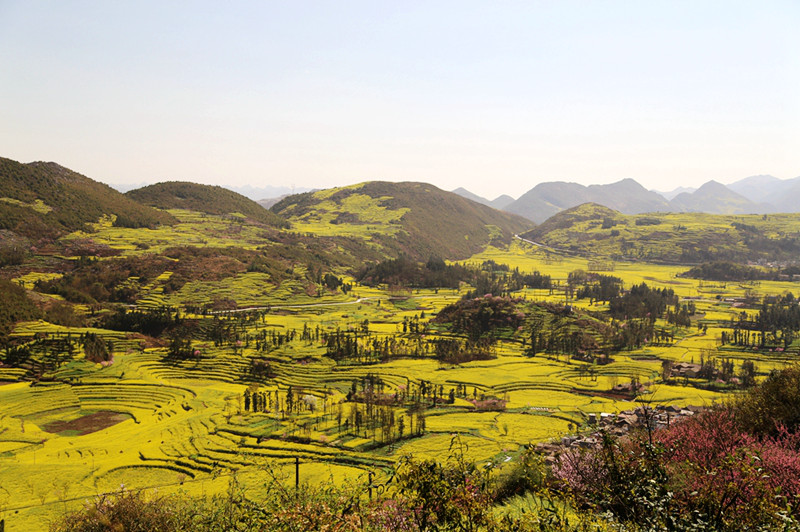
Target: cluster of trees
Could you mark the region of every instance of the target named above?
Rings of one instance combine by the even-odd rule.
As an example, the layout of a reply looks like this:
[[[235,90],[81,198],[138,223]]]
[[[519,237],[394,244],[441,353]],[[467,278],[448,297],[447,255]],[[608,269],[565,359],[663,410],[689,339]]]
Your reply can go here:
[[[628,292],[611,298],[609,302],[609,309],[611,316],[618,319],[633,318],[645,318],[653,320],[663,316],[668,306],[674,307],[678,302],[678,297],[671,288],[651,288],[645,283],[640,284],[632,286]]]
[[[430,401],[435,405],[437,401],[435,394],[438,388],[423,380],[416,386],[408,379],[406,385],[389,394],[385,383],[379,375],[368,374],[358,379],[354,379],[347,394],[347,401],[349,405],[349,414],[345,416],[343,406],[337,404],[336,413],[337,424],[340,430],[366,438],[370,434],[375,443],[386,444],[408,437],[422,435],[425,430],[425,409]]]
[[[577,270],[572,272],[568,276],[568,290],[574,291],[576,286],[580,286],[574,294],[577,299],[590,299],[590,302],[607,302],[617,297],[622,293],[623,283],[622,279],[614,276],[594,273],[588,273],[583,270]]]
[[[481,271],[493,274],[490,278],[496,280],[498,272],[501,274],[506,285],[506,291],[516,291],[524,288],[545,289],[550,289],[552,285],[550,276],[542,274],[537,271],[526,273],[521,272],[518,267],[512,269],[506,264],[500,264],[493,260],[489,259],[481,264]],[[491,293],[489,291],[483,293]]]
[[[472,340],[476,340],[486,336],[497,337],[501,330],[515,332],[517,328],[521,326],[525,318],[525,314],[518,308],[521,300],[487,294],[482,297],[463,299],[442,309],[433,321],[437,323],[448,323],[454,332],[465,334]]]
[[[776,348],[783,350],[789,349],[800,330],[800,303],[790,292],[785,295],[777,297],[768,296],[764,298],[758,312],[752,317],[746,312],[741,312],[737,319],[731,318],[728,330],[722,332],[720,338],[722,345],[729,344],[743,347]]]
[[[342,416],[337,412],[337,419],[340,423],[338,428],[346,433],[359,437],[371,438],[375,444],[384,445],[406,438],[424,434],[426,426],[424,410],[415,410],[403,411],[388,405],[369,403],[354,402],[349,404],[349,413],[345,416],[342,408]]]
[[[425,264],[421,264],[404,255],[400,255],[397,259],[390,259],[374,264],[366,266],[357,272],[356,279],[363,284],[370,286],[382,284],[397,286],[420,288],[457,288],[461,282],[472,282],[476,275],[475,270],[459,265],[447,265],[443,259],[436,257],[431,257]]]
[[[114,345],[112,341],[105,340],[100,336],[92,332],[87,332],[76,335],[65,333],[38,334],[32,340],[16,345],[6,343],[2,356],[3,363],[7,365],[26,369],[28,378],[38,379],[45,373],[51,371],[72,360],[83,350],[87,360],[94,362],[104,362],[113,359]]]
[[[558,357],[560,353],[582,361],[604,364],[612,361],[611,354],[626,349],[631,350],[650,343],[668,345],[674,342],[674,331],[660,327],[656,327],[655,320],[648,318],[633,318],[625,320],[612,319],[606,322],[583,315],[574,310],[569,312],[554,310],[545,313],[534,309],[526,323],[528,335],[522,339],[527,355],[532,356],[541,353]],[[539,307],[549,307],[540,303]]]
[[[582,357],[596,355],[606,357],[609,353],[610,347],[597,342],[595,334],[602,334],[610,328],[598,323],[592,323],[597,327],[580,327],[576,326],[575,320],[563,315],[553,314],[546,319],[542,314],[538,313],[529,321],[530,333],[529,339],[523,339],[523,347],[526,347],[528,356],[533,356],[539,353],[545,353],[549,355],[565,354],[569,357]]]
[[[317,401],[308,398],[302,391],[298,391],[289,386],[284,393],[277,389],[272,391],[267,390],[247,389],[243,394],[243,406],[245,411],[267,413],[273,412],[280,413],[284,416],[306,412],[315,413]]]
[[[474,289],[466,293],[464,299],[471,299],[483,296],[488,294],[497,297],[503,296],[508,297],[511,292],[526,288],[547,289],[552,293],[554,285],[549,276],[537,272],[527,273],[520,272],[518,268],[511,270],[482,270],[473,282]]]
[[[171,361],[182,360],[187,360],[200,358],[201,354],[200,350],[194,348],[191,337],[187,336],[176,336],[172,338],[168,347],[166,359]]]
[[[523,346],[530,357],[540,353],[557,356],[563,354],[569,357],[588,362],[607,363],[611,361],[610,354],[626,349],[633,349],[652,342],[668,344],[674,340],[674,332],[655,326],[655,319],[647,318],[609,319],[605,314],[591,313],[584,313],[568,305],[556,305],[545,303],[530,304],[526,309],[525,335],[522,339]]]
[[[628,292],[624,292],[622,278],[577,270],[569,273],[567,291],[575,291],[575,297],[579,299],[588,298],[594,301],[609,303],[609,313],[616,320],[623,320],[622,324],[612,321],[613,340],[604,342],[615,350],[638,347],[650,341],[661,343],[672,343],[673,333],[655,328],[655,319],[664,317],[668,323],[678,326],[687,327],[691,326],[691,318],[696,312],[695,304],[691,302],[680,304],[679,299],[672,289],[653,289],[645,284],[635,285]],[[531,346],[545,346],[545,341],[541,338]],[[575,342],[566,342],[571,345]]]
[[[499,264],[492,260],[485,261],[479,268],[446,263],[439,257],[432,257],[424,264],[418,263],[402,254],[399,258],[387,260],[363,268],[355,275],[358,281],[370,286],[385,284],[392,286],[415,288],[458,288],[462,282],[471,284],[475,288],[466,297],[475,297],[487,294],[500,295],[526,288],[552,288],[550,277],[539,272],[523,273],[517,268],[511,269],[508,265]]]
[[[81,342],[87,359],[95,363],[106,362],[113,358],[114,345],[112,341],[106,340],[92,332],[87,332],[81,336]]]
[[[233,344],[242,347],[249,347],[252,345],[257,351],[268,352],[287,344],[298,340],[298,335],[296,330],[292,328],[282,331],[274,329],[258,331],[256,335],[245,334],[243,340],[235,339]]]
[[[275,329],[261,329],[252,334],[248,329],[248,325],[259,317],[263,318],[267,314],[261,313],[238,313],[226,315],[216,315],[209,320],[202,321],[199,326],[200,332],[205,339],[213,342],[215,347],[253,348],[261,352],[269,352],[292,342],[299,341],[311,342],[320,340],[321,335],[325,335],[318,326],[314,329],[309,328],[306,323],[300,333],[294,328],[281,330]]]
[[[5,279],[0,279],[0,345],[6,345],[8,341],[8,335],[13,324],[18,321],[35,319],[41,317],[42,312],[27,296],[25,289],[17,284]]]
[[[247,330],[249,319],[243,312],[230,315],[215,315],[210,320],[204,321],[202,326],[203,336],[208,340],[213,342],[215,347],[221,347],[233,345],[244,340],[249,348],[250,336]],[[260,332],[264,334],[265,330]]]
[[[682,277],[715,281],[741,281],[768,280],[777,278],[777,272],[764,270],[759,268],[748,266],[727,261],[716,261],[712,262],[707,262],[693,268],[681,274]]]
[[[496,358],[496,353],[493,347],[494,343],[490,338],[481,338],[474,340],[469,339],[463,340],[456,338],[443,338],[435,340],[435,355],[437,360],[442,363],[449,364],[460,364],[476,360],[485,360]]]
[[[444,404],[453,404],[457,398],[469,399],[475,406],[476,410],[504,410],[505,401],[480,394],[474,386],[470,395],[467,384],[458,384],[447,389],[442,384],[437,385],[423,379],[417,382],[407,379],[406,384],[389,391],[384,381],[378,375],[368,374],[366,376],[353,380],[346,398],[350,405],[349,416],[342,418],[342,405],[337,405],[337,421],[340,429],[347,431],[355,430],[355,434],[360,434],[362,429],[366,431],[362,436],[371,431],[374,442],[384,444],[406,437],[421,435],[425,430],[425,410]],[[399,411],[400,407],[405,409],[405,415]]]
[[[119,306],[115,311],[105,314],[101,319],[101,327],[108,329],[122,331],[138,332],[150,336],[157,337],[183,324],[180,312],[170,307],[161,307],[153,309],[127,309]]]
[[[249,389],[241,396],[244,412],[276,413],[284,417],[303,413],[318,414],[299,422],[300,429],[309,431],[312,426],[319,426],[324,421],[335,422],[339,432],[362,438],[371,438],[374,444],[385,445],[401,439],[421,435],[425,430],[425,408],[446,402],[452,403],[455,399],[455,390],[451,389],[448,396],[444,398],[444,388],[423,380],[416,384],[409,382],[390,393],[385,383],[378,375],[369,374],[353,380],[345,401],[329,406],[327,400],[323,398],[323,407],[320,413],[317,397],[296,390],[290,385],[285,391]]]
[[[692,301],[689,302],[682,305],[676,302],[673,308],[666,311],[665,319],[669,323],[683,327],[691,327],[691,316],[696,315],[696,304]]]
[[[334,332],[322,334],[326,347],[325,355],[339,363],[358,364],[370,364],[388,361],[393,358],[406,357],[420,357],[429,356],[434,352],[435,344],[419,335],[415,335],[410,338],[404,338],[398,335],[387,335],[383,336],[366,334],[358,331],[345,331],[338,329]]]
[[[15,245],[0,245],[0,268],[7,266],[22,264],[28,256],[29,252],[27,248],[21,245]]]

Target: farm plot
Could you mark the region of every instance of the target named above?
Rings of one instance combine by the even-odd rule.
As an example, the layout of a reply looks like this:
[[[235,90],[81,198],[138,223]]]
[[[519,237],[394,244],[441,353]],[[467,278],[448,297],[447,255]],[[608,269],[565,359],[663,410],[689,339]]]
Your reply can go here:
[[[342,275],[353,287],[349,293],[308,291],[303,265],[295,265],[297,276],[276,285],[268,274],[250,271],[216,281],[191,281],[174,291],[165,290],[173,274],[168,270],[141,287],[140,311],[172,306],[187,321],[191,350],[172,350],[172,336],[159,338],[98,328],[63,327],[43,321],[20,322],[12,333],[13,340],[32,349],[34,358],[53,354],[31,347],[38,341],[95,335],[114,344],[110,361],[91,363],[80,346],[71,353],[57,353],[61,364],[34,379],[30,370],[0,365],[0,398],[0,484],[14,495],[10,528],[41,530],[42,518],[80,505],[83,499],[121,486],[219,494],[232,474],[248,489],[257,490],[270,475],[293,482],[294,460],[300,458],[303,482],[332,478],[337,481],[387,469],[401,456],[442,459],[461,450],[470,460],[505,460],[521,447],[582,429],[589,413],[618,412],[643,404],[711,405],[733,390],[707,378],[664,379],[665,363],[698,363],[702,360],[730,360],[738,373],[746,362],[755,364],[757,378],[797,360],[798,341],[781,351],[720,344],[721,333],[743,312],[752,318],[758,308],[742,308],[739,299],[796,290],[794,283],[717,284],[676,277],[685,267],[618,262],[607,274],[621,277],[626,288],[638,283],[675,290],[681,305],[692,301],[697,310],[688,327],[677,327],[660,318],[655,325],[673,335],[671,341],[615,351],[604,364],[559,353],[528,353],[529,330],[504,332],[491,357],[457,364],[439,362],[431,351],[415,357],[397,354],[363,363],[326,357],[326,336],[341,332],[358,341],[369,335],[405,343],[462,338],[429,321],[472,289],[408,289],[362,286]],[[91,238],[133,256],[185,245],[255,248],[266,243],[254,227],[232,233],[229,220],[176,210],[180,225],[153,230],[130,230],[101,223],[94,233],[76,234],[69,238]],[[506,249],[490,248],[463,263],[479,267],[488,260],[527,272],[538,271],[552,277],[554,289],[523,288],[510,295],[526,300],[603,316],[609,305],[574,299],[563,289],[571,271],[592,269],[589,259],[557,255],[517,242]],[[366,214],[361,224],[348,225],[353,236],[390,235],[400,213],[352,195]],[[330,223],[342,206],[330,201],[322,215],[298,220],[295,230],[327,236],[341,229]],[[239,308],[229,312],[200,309],[221,300],[235,300]],[[51,273],[19,278],[27,286]],[[634,393],[624,387],[632,383],[643,387]],[[421,324],[419,331],[410,331],[410,322]],[[215,326],[228,333],[215,338]],[[383,424],[393,419],[391,430],[383,431]]]

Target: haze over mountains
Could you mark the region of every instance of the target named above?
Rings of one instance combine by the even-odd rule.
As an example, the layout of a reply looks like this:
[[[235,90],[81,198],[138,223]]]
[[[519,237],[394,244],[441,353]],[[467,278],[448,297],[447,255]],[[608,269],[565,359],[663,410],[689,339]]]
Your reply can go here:
[[[123,194],[54,163],[20,163],[7,159],[0,159],[0,172],[3,178],[0,188],[4,223],[2,228],[15,228],[22,233],[34,234],[44,230],[44,223],[53,234],[76,228],[76,221],[96,220],[101,211],[115,214],[119,225],[148,226],[158,223],[171,223],[171,218],[167,213],[146,208],[142,204],[163,209],[180,207],[187,202],[207,202],[209,195],[226,204],[234,202],[238,207],[229,209],[256,218],[270,217],[269,224],[278,224],[277,217],[266,211],[288,196],[285,187],[250,187],[251,199],[254,194],[276,192],[284,194],[255,202],[241,194],[226,191],[208,192],[221,187],[175,182],[144,187]],[[568,182],[541,182],[517,199],[504,194],[489,201],[461,187],[452,191],[454,195],[540,223],[560,212],[585,203],[597,203],[626,215],[653,212],[700,212],[712,214],[758,214],[800,212],[800,177],[783,180],[767,175],[755,175],[727,185],[711,180],[695,190],[679,188],[667,193],[648,190],[633,179],[624,179],[612,184],[587,186]],[[56,210],[26,229],[35,220],[28,215],[36,200],[46,203],[45,209]],[[79,206],[81,212],[67,215],[63,208]],[[97,206],[100,196],[103,203],[110,202],[106,210]],[[165,198],[173,202],[168,205],[159,203]],[[58,204],[62,199],[66,203],[63,207]]]
[[[537,223],[541,223],[554,214],[578,205],[591,202],[605,206],[625,214],[637,214],[649,212],[701,212],[715,214],[762,214],[780,212],[800,212],[800,177],[784,180],[766,175],[750,176],[727,186],[715,181],[709,181],[697,189],[680,188],[670,192],[659,192],[646,189],[632,178],[605,185],[584,185],[567,182],[542,182],[515,200],[503,195],[491,201],[476,195],[463,188],[458,188],[453,192],[474,201],[525,217]]]

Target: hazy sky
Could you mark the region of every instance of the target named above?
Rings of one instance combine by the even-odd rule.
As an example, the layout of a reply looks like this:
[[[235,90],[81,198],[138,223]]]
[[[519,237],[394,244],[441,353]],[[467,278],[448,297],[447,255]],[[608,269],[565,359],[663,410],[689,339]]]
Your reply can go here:
[[[784,178],[800,176],[800,1],[488,1],[384,1],[156,2],[0,0],[0,155],[24,162],[49,159],[106,183],[152,182],[169,179],[233,185],[326,187],[374,179],[427,181],[447,190],[462,186],[491,199],[504,192],[516,197],[541,181],[566,180],[589,184],[633,178],[649,188],[667,190],[680,186],[696,186],[712,178],[726,183],[761,172]]]

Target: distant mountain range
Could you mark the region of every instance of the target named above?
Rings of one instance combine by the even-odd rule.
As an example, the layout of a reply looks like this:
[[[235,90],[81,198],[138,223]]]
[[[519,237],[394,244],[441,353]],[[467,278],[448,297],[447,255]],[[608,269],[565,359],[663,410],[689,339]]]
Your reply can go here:
[[[452,192],[463,197],[484,205],[492,207],[499,210],[503,210],[508,206],[515,201],[513,197],[504,194],[490,201],[470,192],[462,187],[460,187],[452,191]]]
[[[669,201],[679,194],[686,192],[691,193],[697,190],[697,188],[691,187],[679,187],[670,191],[664,191],[652,190],[659,194]]]
[[[538,223],[542,222],[557,213],[584,203],[596,203],[626,214],[637,214],[649,212],[701,212],[715,214],[762,214],[780,212],[800,212],[800,177],[783,180],[765,174],[746,178],[726,186],[715,181],[709,181],[697,189],[678,188],[670,192],[659,192],[646,189],[633,179],[626,179],[607,185],[584,185],[567,182],[545,182],[539,184],[515,200],[506,195],[490,201],[459,187],[453,192],[471,200],[519,215]]]

